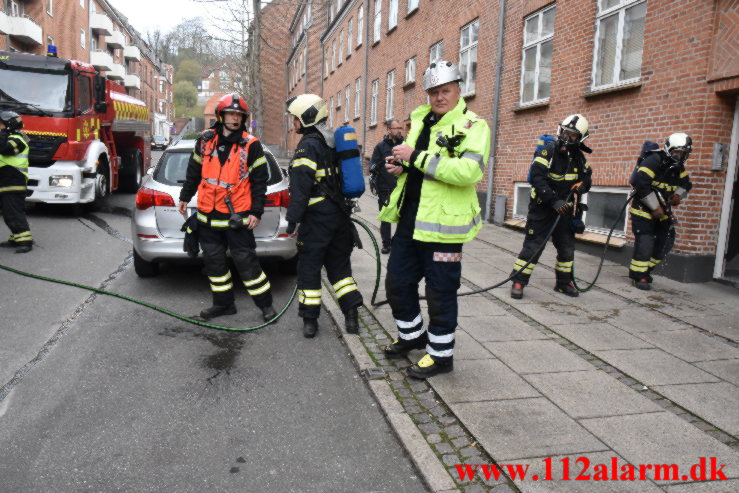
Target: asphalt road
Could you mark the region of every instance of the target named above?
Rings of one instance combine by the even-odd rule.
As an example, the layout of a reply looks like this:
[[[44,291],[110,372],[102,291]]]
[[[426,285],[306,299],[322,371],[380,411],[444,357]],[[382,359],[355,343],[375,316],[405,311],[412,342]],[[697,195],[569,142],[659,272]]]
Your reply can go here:
[[[303,339],[295,305],[278,323],[252,333],[233,333],[197,327],[119,299],[33,279],[0,270],[1,301],[0,336],[0,487],[3,492],[52,491],[164,491],[315,492],[426,491],[351,361],[338,333],[324,315],[320,320],[321,328],[315,340]],[[28,213],[36,245],[31,254],[17,255],[11,250],[0,251],[0,265],[108,289],[190,316],[210,304],[209,285],[197,266],[169,266],[157,278],[139,279],[132,269],[129,219],[125,214],[133,205],[133,195],[115,194],[105,211],[75,216],[72,207],[35,207]],[[235,326],[257,325],[260,314],[244,291],[237,295],[239,314],[215,320]],[[267,266],[277,308],[283,305],[289,297],[295,279]],[[0,238],[8,233],[1,224]]]

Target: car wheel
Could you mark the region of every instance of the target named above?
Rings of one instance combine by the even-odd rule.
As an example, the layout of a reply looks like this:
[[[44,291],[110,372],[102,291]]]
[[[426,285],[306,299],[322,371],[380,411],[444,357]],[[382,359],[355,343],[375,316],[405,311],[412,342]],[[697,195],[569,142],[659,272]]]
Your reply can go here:
[[[134,248],[133,253],[134,267],[136,274],[140,277],[144,278],[157,276],[159,273],[159,264],[156,262],[149,262],[140,257]]]

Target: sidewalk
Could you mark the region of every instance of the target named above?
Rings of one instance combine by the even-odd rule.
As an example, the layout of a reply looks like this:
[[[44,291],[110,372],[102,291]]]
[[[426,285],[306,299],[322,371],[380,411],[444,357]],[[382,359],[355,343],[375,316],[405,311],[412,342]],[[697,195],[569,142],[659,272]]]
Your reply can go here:
[[[521,301],[509,298],[509,284],[480,295],[460,298],[454,373],[433,377],[427,383],[407,378],[401,370],[411,363],[403,360],[398,364],[383,358],[380,347],[396,336],[395,324],[388,305],[372,310],[370,303],[377,268],[370,238],[360,229],[365,248],[352,254],[354,275],[365,298],[360,336],[344,335],[350,348],[360,342],[372,359],[371,364],[385,371],[383,375],[402,407],[393,407],[393,413],[409,416],[450,476],[457,491],[613,491],[724,492],[739,490],[739,290],[716,283],[683,284],[655,275],[654,291],[642,292],[629,285],[626,267],[606,262],[596,288],[574,299],[553,291],[555,251],[551,243],[544,252]],[[464,245],[462,292],[489,286],[507,277],[523,240],[520,232],[485,224],[477,239]],[[681,476],[639,481],[561,481],[561,458],[569,456],[572,479],[583,469],[577,458],[588,457],[592,476],[595,464],[610,464],[613,456],[620,464],[677,464]],[[499,464],[530,464],[527,480],[460,480],[455,464],[484,464],[491,460]],[[681,477],[702,457],[716,457],[729,481],[694,483]],[[581,287],[594,278],[599,258],[577,252],[574,264]],[[355,215],[372,227],[379,241],[376,198],[368,193],[360,200],[361,211]],[[532,474],[544,477],[544,458],[551,457],[553,481],[533,481]],[[384,267],[388,257],[383,255],[383,275],[377,300],[384,300]],[[423,353],[414,351],[409,359],[415,362]],[[343,327],[334,305],[332,312]]]

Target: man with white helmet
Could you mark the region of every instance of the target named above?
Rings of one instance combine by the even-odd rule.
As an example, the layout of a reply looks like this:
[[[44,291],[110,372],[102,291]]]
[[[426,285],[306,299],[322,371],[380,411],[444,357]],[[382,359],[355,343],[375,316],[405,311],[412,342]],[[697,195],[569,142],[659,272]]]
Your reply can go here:
[[[511,293],[511,298],[520,299],[543,250],[542,245],[559,215],[559,220],[552,234],[552,241],[557,251],[555,270],[556,276],[555,291],[574,297],[580,295],[573,282],[573,267],[575,243],[575,233],[583,233],[584,226],[577,213],[585,208],[579,202],[579,198],[590,190],[592,172],[583,153],[592,151],[582,143],[589,135],[589,124],[585,117],[579,114],[569,115],[559,126],[557,139],[542,141],[537,147],[529,173],[529,181],[532,186],[531,197],[525,229],[526,233],[522,249],[514,264]]]
[[[630,212],[635,242],[633,256],[629,271],[629,277],[637,288],[643,290],[650,290],[652,281],[651,271],[664,259],[674,243],[674,225],[671,219],[671,208],[680,204],[692,187],[689,177],[684,165],[692,149],[692,140],[686,133],[672,133],[665,142],[664,148],[648,152],[642,161],[638,163],[630,182],[635,191],[635,195]]]
[[[424,74],[424,88],[431,104],[419,106],[411,114],[411,127],[405,143],[393,147],[393,160],[386,165],[387,170],[398,177],[397,185],[379,216],[380,221],[399,223],[392,241],[386,280],[387,295],[400,336],[383,350],[388,358],[401,358],[413,349],[426,349],[426,354],[407,370],[409,375],[421,379],[452,370],[458,307],[456,291],[460,288],[462,245],[476,236],[482,224],[475,184],[482,179],[490,148],[490,131],[486,121],[470,111],[462,97],[459,83],[462,79],[458,66],[447,61],[439,61],[431,64]],[[425,278],[429,321],[425,328],[420,308],[418,289],[421,278]]]
[[[286,215],[288,223],[287,234],[297,235],[298,253],[298,272],[299,316],[303,318],[303,335],[307,338],[314,337],[318,329],[318,319],[321,306],[321,269],[325,266],[328,278],[334,289],[341,309],[345,316],[346,332],[355,334],[359,331],[357,307],[362,304],[362,297],[352,276],[350,257],[354,244],[353,227],[342,191],[340,169],[334,157],[334,135],[332,130],[326,126],[328,111],[324,100],[315,94],[304,94],[287,100],[287,112],[293,116],[293,129],[302,136],[290,164],[290,202]]]

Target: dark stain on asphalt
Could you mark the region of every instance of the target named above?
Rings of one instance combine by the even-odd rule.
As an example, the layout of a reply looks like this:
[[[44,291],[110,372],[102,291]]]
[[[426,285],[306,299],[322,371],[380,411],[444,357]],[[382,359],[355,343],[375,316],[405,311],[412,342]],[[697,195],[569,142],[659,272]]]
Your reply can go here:
[[[218,349],[215,353],[208,355],[203,358],[203,364],[207,368],[217,372],[208,379],[210,381],[224,373],[229,376],[236,363],[236,359],[244,345],[243,339],[239,334],[229,333],[204,333],[196,335],[208,341]]]
[[[105,232],[111,236],[115,238],[128,243],[132,243],[131,239],[130,239],[123,235],[117,230],[112,227],[103,219],[92,214],[87,214],[84,218],[97,226]]]
[[[246,463],[246,460],[242,457],[241,456],[236,459],[237,464],[238,463]]]
[[[231,467],[230,471],[229,472],[233,474],[234,473],[238,473],[240,470],[240,468],[238,467]]]

